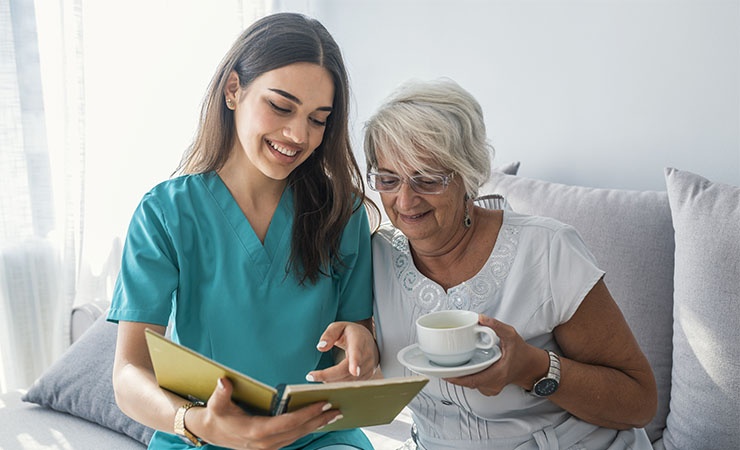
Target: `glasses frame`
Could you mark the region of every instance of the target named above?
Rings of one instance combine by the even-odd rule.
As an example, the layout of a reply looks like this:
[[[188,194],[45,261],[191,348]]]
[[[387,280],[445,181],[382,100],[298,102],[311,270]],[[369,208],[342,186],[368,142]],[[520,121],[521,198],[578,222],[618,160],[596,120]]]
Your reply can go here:
[[[446,175],[414,175],[410,177],[403,177],[397,174],[382,172],[375,172],[371,171],[366,173],[366,178],[369,188],[382,194],[395,193],[399,192],[402,184],[406,183],[410,186],[412,190],[418,194],[427,195],[439,195],[446,191],[455,174],[453,171]],[[426,191],[421,189],[420,185],[414,181],[415,179],[430,178],[433,177],[439,177],[441,182],[441,187],[439,191]],[[395,189],[383,190],[378,189],[374,182],[372,180],[373,177],[379,177],[377,176],[388,177],[398,179],[399,182]]]

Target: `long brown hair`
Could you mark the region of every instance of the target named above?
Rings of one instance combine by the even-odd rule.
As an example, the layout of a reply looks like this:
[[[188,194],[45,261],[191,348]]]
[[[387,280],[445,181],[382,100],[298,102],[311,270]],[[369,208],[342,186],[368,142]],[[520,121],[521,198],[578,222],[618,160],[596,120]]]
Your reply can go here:
[[[353,212],[364,203],[374,217],[379,216],[378,208],[366,195],[361,173],[352,151],[348,128],[349,98],[348,77],[340,48],[325,27],[315,19],[296,13],[276,13],[258,20],[243,32],[220,63],[203,101],[199,125],[193,142],[186,152],[175,173],[185,174],[202,173],[220,169],[228,159],[236,135],[233,112],[225,106],[224,90],[228,77],[232,70],[238,74],[241,89],[245,88],[255,79],[266,72],[298,62],[310,62],[325,68],[332,76],[335,88],[331,114],[328,118],[322,142],[312,155],[288,176],[287,187],[292,190],[295,202],[294,225],[289,266],[285,270],[294,272],[302,284],[307,279],[314,284],[321,274],[328,274],[332,264],[341,263],[339,252],[341,235]]]

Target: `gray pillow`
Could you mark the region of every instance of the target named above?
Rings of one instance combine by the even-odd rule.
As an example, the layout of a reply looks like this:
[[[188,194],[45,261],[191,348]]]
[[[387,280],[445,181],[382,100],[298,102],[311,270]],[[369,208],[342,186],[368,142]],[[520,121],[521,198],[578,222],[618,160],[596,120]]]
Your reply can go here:
[[[106,321],[104,314],[34,383],[22,399],[26,402],[30,402],[82,418],[127,435],[147,445],[154,431],[133,420],[121,412],[115,401],[112,384],[112,368],[116,343],[117,325]]]
[[[479,206],[490,209],[503,209],[496,199],[496,201],[486,201],[491,199],[490,193],[493,180],[496,174],[501,173],[511,175],[517,175],[520,167],[520,161],[513,161],[502,165],[491,168],[491,175],[488,181],[486,181],[481,187],[480,185],[477,198],[476,203]]]
[[[513,175],[517,174],[520,167],[520,161],[513,161],[493,168],[491,172],[500,172],[506,174]],[[484,189],[484,187],[481,187],[481,193]]]
[[[624,315],[654,371],[658,389],[658,408],[656,416],[645,429],[652,442],[661,436],[667,415],[671,385],[671,363],[673,268],[674,243],[670,209],[666,192],[605,189],[574,186],[494,173],[488,187],[488,191],[480,194],[499,194],[505,197],[511,209],[520,213],[551,217],[573,226],[577,229],[605,272],[605,282]]]
[[[669,168],[664,171],[675,231],[675,260],[673,361],[671,401],[664,441],[665,449],[725,449],[736,448],[740,442],[740,392],[737,381],[740,370],[740,187],[713,182],[692,173]]]

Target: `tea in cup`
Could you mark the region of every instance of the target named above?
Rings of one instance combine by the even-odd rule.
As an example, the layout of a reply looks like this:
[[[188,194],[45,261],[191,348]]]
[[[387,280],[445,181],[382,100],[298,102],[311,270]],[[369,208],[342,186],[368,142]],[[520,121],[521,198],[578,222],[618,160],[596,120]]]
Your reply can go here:
[[[417,338],[420,349],[431,362],[441,366],[460,366],[470,361],[477,349],[490,349],[499,342],[498,338],[492,329],[478,324],[478,313],[470,311],[458,310],[447,310],[433,312],[420,317],[416,321]]]

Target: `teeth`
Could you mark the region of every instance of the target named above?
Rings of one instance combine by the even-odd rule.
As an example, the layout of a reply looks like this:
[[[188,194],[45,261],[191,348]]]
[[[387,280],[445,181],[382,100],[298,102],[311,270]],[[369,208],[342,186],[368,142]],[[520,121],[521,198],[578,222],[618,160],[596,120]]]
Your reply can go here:
[[[298,151],[291,150],[278,145],[270,141],[267,141],[270,146],[277,151],[282,154],[291,157],[296,155]]]

